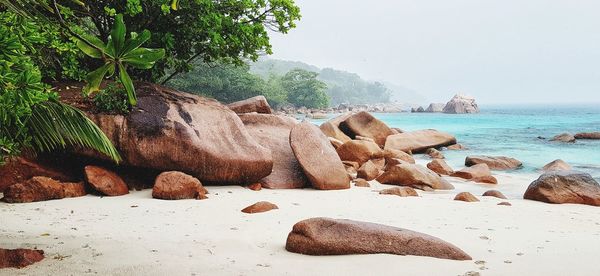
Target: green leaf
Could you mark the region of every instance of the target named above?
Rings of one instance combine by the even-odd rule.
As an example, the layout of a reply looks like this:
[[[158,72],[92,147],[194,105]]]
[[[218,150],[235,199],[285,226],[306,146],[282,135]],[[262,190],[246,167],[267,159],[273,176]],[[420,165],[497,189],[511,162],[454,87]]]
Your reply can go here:
[[[179,1],[180,0],[172,0],[171,5],[171,9],[176,10],[178,9]]]
[[[121,56],[123,47],[124,47],[126,32],[126,28],[123,19],[123,15],[121,14],[116,14],[115,19],[113,27],[111,31],[111,37],[115,55],[117,57]]]
[[[132,39],[131,39],[127,41],[123,50],[123,54],[126,55],[131,51],[136,49],[139,47],[148,40],[150,39],[151,35],[150,31],[146,30],[145,30],[141,33],[134,37],[132,32]]]
[[[108,70],[109,70],[111,66],[114,68],[114,64],[112,63],[106,63],[106,64],[97,69],[86,76],[86,85],[82,90],[85,95],[88,95],[99,90],[99,87]]]
[[[125,68],[122,64],[119,64],[119,75],[120,79],[126,90],[129,102],[131,106],[135,106],[137,104],[137,100],[133,83],[130,77]]]
[[[102,52],[101,52],[97,49],[91,46],[87,43],[81,40],[78,40],[76,45],[77,45],[79,49],[87,55],[94,58],[101,58],[102,56]]]
[[[138,48],[130,52],[125,55],[122,60],[128,62],[149,63],[153,63],[160,59],[164,57],[165,53],[164,49]]]

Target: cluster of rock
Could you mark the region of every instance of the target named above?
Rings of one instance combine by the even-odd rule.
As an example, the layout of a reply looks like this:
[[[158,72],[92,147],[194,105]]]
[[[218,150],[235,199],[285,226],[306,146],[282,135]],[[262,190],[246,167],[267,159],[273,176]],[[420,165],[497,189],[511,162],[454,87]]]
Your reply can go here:
[[[339,106],[318,109],[302,107],[297,108],[293,106],[279,106],[273,113],[280,115],[286,114],[289,115],[297,115],[299,114],[304,115],[308,118],[319,119],[327,118],[327,114],[354,112],[361,112],[361,111],[377,113],[393,113],[408,112],[407,107],[400,103],[392,102],[394,103],[361,104],[350,104],[344,103],[337,105]]]
[[[479,113],[480,111],[476,102],[474,98],[466,96],[460,94],[456,94],[450,101],[445,104],[441,103],[431,103],[426,109],[421,106],[411,109],[411,112],[416,113],[437,113],[460,114]]]
[[[574,135],[570,133],[562,133],[557,135],[550,139],[550,141],[568,143],[574,143],[578,140],[600,140],[600,132],[581,132],[583,133],[578,133]]]

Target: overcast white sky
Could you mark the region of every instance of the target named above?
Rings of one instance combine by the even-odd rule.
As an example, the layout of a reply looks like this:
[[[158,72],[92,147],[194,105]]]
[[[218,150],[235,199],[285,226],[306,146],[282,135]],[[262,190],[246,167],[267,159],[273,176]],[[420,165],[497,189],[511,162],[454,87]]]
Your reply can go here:
[[[288,35],[273,34],[274,58],[303,61],[320,67],[332,67],[357,73],[370,80],[385,80],[414,89],[433,101],[445,101],[459,91],[476,97],[480,103],[535,103],[600,102],[600,0],[353,0],[296,0],[304,17]]]

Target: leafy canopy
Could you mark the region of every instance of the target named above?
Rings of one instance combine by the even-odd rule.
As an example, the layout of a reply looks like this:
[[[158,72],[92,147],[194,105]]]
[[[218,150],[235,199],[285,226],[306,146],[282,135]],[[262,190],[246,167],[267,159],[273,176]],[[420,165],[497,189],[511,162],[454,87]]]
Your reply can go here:
[[[324,108],[329,106],[329,98],[326,93],[327,86],[324,82],[317,80],[318,73],[300,69],[293,69],[283,76],[281,80],[282,85],[288,93],[288,101],[295,106],[303,106],[309,108]]]

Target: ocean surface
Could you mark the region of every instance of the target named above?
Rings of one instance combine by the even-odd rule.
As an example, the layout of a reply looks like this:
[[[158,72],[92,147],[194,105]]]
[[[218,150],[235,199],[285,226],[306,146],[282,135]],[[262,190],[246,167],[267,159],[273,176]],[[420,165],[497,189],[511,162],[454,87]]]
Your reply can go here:
[[[386,123],[391,127],[396,127],[406,131],[432,128],[448,132],[456,136],[459,143],[464,145],[469,149],[465,151],[444,151],[448,163],[455,168],[463,166],[464,158],[468,155],[502,155],[516,158],[523,162],[524,167],[511,173],[535,173],[546,164],[556,159],[562,159],[570,164],[577,170],[590,173],[593,177],[600,180],[600,140],[579,140],[575,143],[561,143],[548,141],[555,135],[566,132],[572,133],[594,131],[600,131],[600,104],[594,105],[553,105],[509,106],[480,106],[482,112],[478,114],[463,114],[459,115],[436,113],[374,113],[373,115]],[[318,124],[326,120],[314,120]]]

